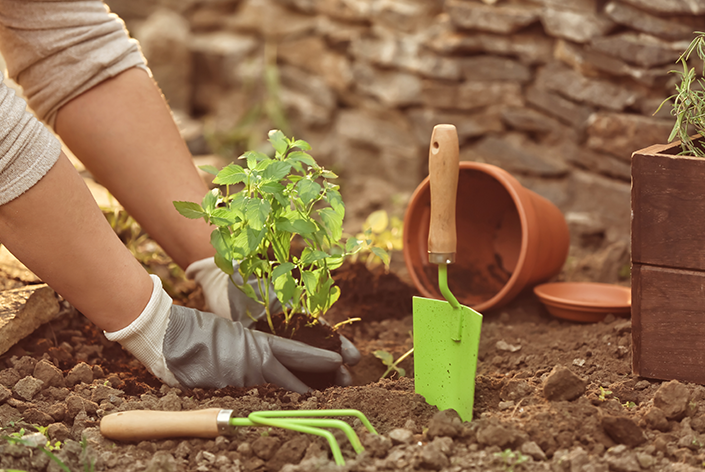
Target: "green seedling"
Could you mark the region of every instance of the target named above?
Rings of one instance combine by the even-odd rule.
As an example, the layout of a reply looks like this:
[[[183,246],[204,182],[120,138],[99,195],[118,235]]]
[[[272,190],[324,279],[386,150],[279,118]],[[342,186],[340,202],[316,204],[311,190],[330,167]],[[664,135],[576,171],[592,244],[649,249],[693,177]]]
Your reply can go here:
[[[632,401],[628,401],[622,404],[624,408],[629,409],[636,407],[636,403]]]
[[[343,242],[342,226],[345,209],[338,186],[332,182],[338,176],[321,166],[306,152],[311,148],[307,142],[288,138],[278,129],[269,132],[269,141],[274,149],[273,158],[259,151],[248,151],[241,156],[244,166],[233,163],[220,170],[210,167],[203,169],[216,175],[213,183],[222,186],[207,193],[201,203],[187,202],[174,202],[176,209],[185,217],[194,219],[201,218],[217,228],[211,234],[211,242],[216,250],[215,262],[220,269],[229,274],[234,285],[250,298],[263,305],[270,328],[274,332],[269,303],[271,289],[283,307],[287,324],[295,313],[305,313],[315,320],[329,309],[340,296],[340,289],[335,284],[330,272],[342,265],[344,258],[358,251],[361,243],[354,237]],[[247,281],[252,275],[257,281],[257,292],[251,285],[238,283],[234,277],[236,261],[242,280]],[[300,237],[305,247],[300,255],[291,254],[291,242],[296,237]]]
[[[605,389],[601,386],[599,387],[600,393],[598,396],[598,399],[603,402],[606,401],[606,397],[610,395],[612,395],[613,392],[609,390]]]
[[[671,114],[676,120],[668,140],[670,142],[676,139],[680,140],[682,150],[681,154],[705,157],[705,150],[703,143],[690,139],[693,132],[705,137],[705,80],[697,75],[695,67],[689,67],[688,60],[694,51],[705,67],[705,32],[695,32],[696,36],[685,51],[679,58],[677,62],[682,65],[683,71],[669,71],[680,76],[680,82],[675,85],[676,93],[663,101],[654,114],[658,112],[667,102],[672,102]]]
[[[353,261],[364,259],[365,264],[369,269],[383,263],[388,272],[391,260],[390,254],[395,250],[400,251],[403,246],[403,223],[399,218],[395,217],[390,218],[385,210],[378,210],[369,215],[363,225],[362,232],[357,235],[357,239],[362,241],[360,251],[352,257]]]
[[[43,433],[29,433],[28,435],[23,427],[18,431],[2,437],[2,438],[12,444],[21,444],[28,447],[38,449],[49,457],[49,459],[55,462],[62,471],[71,472],[64,462],[62,461],[48,449],[44,446],[48,441]]]
[[[381,360],[383,364],[387,366],[387,369],[381,377],[382,380],[387,377],[393,371],[397,372],[400,377],[404,377],[406,373],[405,369],[399,367],[399,364],[410,355],[413,353],[414,349],[412,348],[401,356],[395,361],[392,354],[387,351],[383,350],[377,350],[373,352],[373,355]]]
[[[495,453],[494,456],[500,458],[502,462],[504,469],[508,472],[513,472],[515,467],[527,461],[528,461],[528,456],[524,456],[520,451],[513,451],[510,449],[505,449],[504,451]]]

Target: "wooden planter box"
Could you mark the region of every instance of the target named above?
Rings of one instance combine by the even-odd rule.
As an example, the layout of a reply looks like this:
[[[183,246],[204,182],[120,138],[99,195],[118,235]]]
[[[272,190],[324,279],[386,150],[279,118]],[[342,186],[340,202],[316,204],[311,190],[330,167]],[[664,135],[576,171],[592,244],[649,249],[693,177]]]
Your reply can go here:
[[[644,377],[670,380],[675,379],[705,384],[705,159],[679,156],[680,143],[665,145],[655,145],[636,152],[632,157],[631,227],[632,289],[632,344],[634,373]]]

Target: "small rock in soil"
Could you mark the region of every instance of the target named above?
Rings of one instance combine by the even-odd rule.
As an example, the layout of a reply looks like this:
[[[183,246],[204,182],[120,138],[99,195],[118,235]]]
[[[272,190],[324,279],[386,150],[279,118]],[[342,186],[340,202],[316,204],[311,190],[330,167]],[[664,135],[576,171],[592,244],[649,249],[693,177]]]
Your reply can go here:
[[[254,441],[252,444],[252,449],[255,455],[260,458],[266,461],[272,458],[276,451],[280,447],[281,441],[279,438],[270,436],[262,436]]]
[[[4,386],[0,385],[0,404],[4,403],[6,401],[10,398],[11,398],[12,394],[11,390]]]
[[[31,357],[27,356],[23,356],[18,359],[14,356],[10,360],[12,365],[18,372],[22,377],[28,376],[33,374],[35,366],[36,366],[37,360]]]
[[[388,436],[375,435],[368,433],[363,433],[360,438],[365,449],[372,457],[381,458],[385,457],[392,446],[392,441]]]
[[[609,437],[619,444],[623,444],[631,447],[635,447],[645,442],[646,438],[640,427],[630,418],[622,416],[615,416],[605,415],[602,419],[602,424],[603,428]]]
[[[266,470],[272,472],[281,470],[285,464],[298,464],[303,457],[310,442],[303,436],[298,436],[286,442],[278,449],[274,455],[266,464]]]
[[[493,421],[481,421],[479,429],[478,427],[477,436],[478,443],[488,446],[497,446],[503,449],[511,445],[515,441],[516,437],[515,433],[510,427],[499,424]]]
[[[18,381],[14,386],[12,390],[15,395],[22,399],[27,401],[31,401],[37,393],[42,390],[44,383],[43,381],[38,379],[31,376],[26,376]]]
[[[46,412],[56,421],[62,421],[66,418],[67,411],[65,403],[54,403],[47,408]]]
[[[59,422],[48,425],[47,434],[50,439],[54,441],[59,441],[63,442],[70,437],[70,432],[64,423]]]
[[[635,453],[628,449],[628,447],[624,445],[619,445],[608,449],[604,456],[604,457],[608,464],[611,471],[620,472],[639,472],[642,470]]]
[[[446,455],[437,448],[432,446],[432,444],[427,444],[422,447],[421,454],[421,466],[427,469],[436,470],[441,470],[449,466],[450,461]]]
[[[537,461],[546,461],[546,456],[543,450],[533,441],[528,441],[523,443],[520,448],[520,452],[531,457]]]
[[[662,410],[668,419],[678,419],[682,418],[686,411],[690,395],[687,387],[678,381],[675,380],[662,384],[654,395],[654,405]]]
[[[181,411],[182,407],[181,399],[179,397],[174,391],[168,393],[164,396],[158,400],[158,409],[165,411]]]
[[[547,377],[544,384],[543,391],[545,398],[552,401],[571,401],[581,396],[585,391],[587,385],[586,381],[582,379],[567,368],[558,364]]]
[[[62,372],[52,363],[42,358],[35,366],[33,375],[34,377],[43,381],[46,387],[65,387],[65,381]]]
[[[29,408],[23,412],[23,416],[25,421],[31,424],[37,424],[43,426],[47,426],[51,424],[55,421],[54,418],[47,413],[36,408]]]
[[[106,400],[111,401],[109,402],[114,403],[114,397],[120,397],[124,395],[124,392],[106,385],[99,385],[94,387],[91,396],[91,400],[97,404],[99,404]]]
[[[452,409],[447,409],[437,413],[430,419],[427,435],[428,439],[433,439],[439,436],[445,436],[453,438],[459,434],[462,425],[462,421],[456,411]]]
[[[0,371],[0,384],[8,388],[12,389],[19,380],[23,378],[16,369],[12,368],[8,368]]]
[[[149,461],[146,468],[145,472],[164,472],[177,470],[177,461],[173,455],[165,451],[157,451],[154,455]]]
[[[69,386],[73,386],[80,383],[91,384],[93,381],[93,370],[87,363],[80,362],[73,367],[69,372],[66,377],[65,381]]]
[[[400,444],[409,444],[413,441],[414,437],[414,433],[407,429],[402,428],[398,428],[389,432],[389,437],[395,445]]]
[[[649,428],[665,432],[670,429],[669,423],[664,411],[657,407],[653,406],[644,414],[643,419],[645,423]]]
[[[98,408],[97,404],[89,400],[83,398],[75,394],[71,394],[66,400],[67,414],[69,418],[75,418],[81,411],[85,411],[89,415],[95,415]]]

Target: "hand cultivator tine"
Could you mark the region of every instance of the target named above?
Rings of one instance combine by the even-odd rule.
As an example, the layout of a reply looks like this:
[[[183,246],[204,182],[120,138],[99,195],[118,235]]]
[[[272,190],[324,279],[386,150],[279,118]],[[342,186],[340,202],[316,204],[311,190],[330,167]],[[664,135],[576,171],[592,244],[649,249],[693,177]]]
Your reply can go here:
[[[267,411],[253,412],[246,418],[230,418],[230,426],[266,426],[282,428],[324,437],[328,441],[336,464],[341,465],[345,464],[340,448],[331,432],[321,428],[337,428],[344,432],[356,453],[360,454],[364,449],[359,438],[350,425],[341,420],[322,417],[337,416],[352,416],[359,419],[371,434],[378,434],[365,416],[357,410],[302,410],[280,411]]]

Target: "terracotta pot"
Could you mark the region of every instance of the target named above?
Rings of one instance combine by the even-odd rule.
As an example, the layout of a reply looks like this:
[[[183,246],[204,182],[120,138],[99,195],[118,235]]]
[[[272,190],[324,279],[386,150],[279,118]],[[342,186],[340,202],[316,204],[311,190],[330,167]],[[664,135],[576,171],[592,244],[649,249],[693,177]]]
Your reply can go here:
[[[525,188],[509,173],[493,165],[465,161],[460,163],[456,210],[457,242],[456,262],[448,266],[448,283],[452,292],[460,302],[480,312],[499,307],[509,302],[525,288],[547,280],[559,273],[567,257],[569,246],[569,231],[563,215],[552,202]],[[429,181],[427,177],[416,189],[408,206],[404,220],[404,257],[412,280],[422,296],[443,299],[438,287],[437,266],[428,262],[428,245],[430,201]]]

